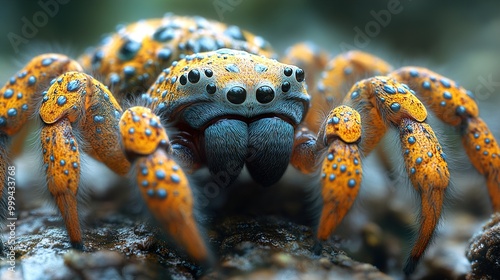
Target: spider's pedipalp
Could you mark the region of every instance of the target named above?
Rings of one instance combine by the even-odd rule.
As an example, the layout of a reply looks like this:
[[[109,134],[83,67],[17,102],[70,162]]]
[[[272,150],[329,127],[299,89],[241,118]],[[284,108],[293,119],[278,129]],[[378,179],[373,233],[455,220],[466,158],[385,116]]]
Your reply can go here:
[[[135,165],[135,175],[137,185],[150,211],[166,230],[170,237],[195,260],[201,264],[210,262],[211,258],[198,229],[193,214],[193,198],[187,177],[179,165],[173,160],[171,146],[168,136],[160,123],[160,119],[148,108],[142,107],[132,107],[124,112],[120,122],[120,132],[124,140],[123,144],[125,152],[129,155],[133,155],[132,161]]]

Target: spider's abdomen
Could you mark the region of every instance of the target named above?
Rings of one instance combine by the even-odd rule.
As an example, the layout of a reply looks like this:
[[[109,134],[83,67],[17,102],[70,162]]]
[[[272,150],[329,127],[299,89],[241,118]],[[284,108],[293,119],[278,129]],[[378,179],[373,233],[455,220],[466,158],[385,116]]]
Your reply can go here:
[[[142,92],[148,88],[164,68],[170,66],[172,62],[190,54],[208,51],[212,51],[222,48],[229,48],[243,50],[253,53],[272,55],[272,51],[269,44],[263,39],[235,26],[229,26],[219,22],[208,20],[202,17],[185,17],[168,14],[160,19],[142,20],[126,26],[117,26],[117,32],[104,38],[99,46],[88,51],[80,60],[85,69],[98,77],[102,77],[105,84],[111,87],[114,93],[118,95],[129,94],[137,92]]]

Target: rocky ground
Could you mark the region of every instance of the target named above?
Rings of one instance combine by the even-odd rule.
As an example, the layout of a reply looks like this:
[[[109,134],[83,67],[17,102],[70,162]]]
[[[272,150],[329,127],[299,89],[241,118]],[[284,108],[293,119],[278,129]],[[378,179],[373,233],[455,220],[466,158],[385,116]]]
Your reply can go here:
[[[186,257],[178,254],[151,219],[141,213],[141,206],[131,207],[130,198],[118,188],[91,191],[84,226],[85,251],[81,253],[70,248],[62,221],[55,209],[31,200],[33,190],[21,188],[16,194],[19,208],[16,224],[15,273],[9,271],[8,247],[4,251],[0,263],[0,279],[283,279],[402,279],[401,266],[409,245],[410,227],[415,220],[407,201],[390,188],[380,189],[373,188],[362,192],[357,204],[332,238],[324,244],[319,256],[313,252],[315,245],[311,227],[307,226],[307,219],[290,219],[281,214],[286,212],[296,217],[302,216],[295,209],[302,209],[294,203],[304,199],[304,195],[293,191],[287,185],[287,193],[280,188],[264,190],[253,187],[253,191],[240,191],[232,193],[235,203],[231,203],[224,210],[234,214],[226,215],[219,213],[215,217],[202,220],[208,241],[217,260],[216,268],[203,269],[188,261]],[[466,203],[450,206],[441,225],[440,233],[411,279],[495,279],[484,275],[495,275],[499,268],[494,260],[498,253],[495,236],[498,232],[498,216],[481,231],[482,224],[486,221],[488,209],[483,197],[472,190]],[[2,241],[8,242],[9,228],[2,228]],[[239,207],[248,208],[246,214],[233,210]],[[481,180],[463,181],[474,187],[474,182],[480,184]],[[255,211],[263,205],[267,205],[268,211]],[[370,180],[370,184],[377,185],[377,180]],[[275,209],[289,209],[281,213]],[[454,211],[457,205],[463,211]],[[474,241],[469,241],[475,233]],[[280,197],[281,204],[275,198]],[[372,177],[368,171],[366,176]]]

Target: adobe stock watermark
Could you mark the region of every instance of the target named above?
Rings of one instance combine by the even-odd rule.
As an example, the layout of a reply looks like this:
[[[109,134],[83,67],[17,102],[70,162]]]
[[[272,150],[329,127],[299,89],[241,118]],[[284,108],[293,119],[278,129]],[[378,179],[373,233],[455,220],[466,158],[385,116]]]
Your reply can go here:
[[[235,8],[243,2],[243,0],[214,0],[212,3],[220,21],[224,21],[224,15],[226,12],[230,12],[234,11]]]
[[[16,209],[15,195],[16,189],[16,170],[15,166],[8,166],[6,177],[7,191],[7,227],[9,230],[8,240],[5,245],[6,245],[5,251],[6,249],[8,267],[7,270],[15,273],[16,266],[15,253],[16,245],[15,247],[16,235],[16,220],[17,222]]]
[[[60,9],[60,5],[65,5],[71,0],[40,0],[36,3],[38,3],[40,10],[36,12],[28,19],[25,15],[21,19],[22,25],[21,29],[19,33],[11,32],[7,33],[7,37],[10,43],[16,54],[19,52],[19,47],[21,44],[25,44],[29,43],[29,40],[35,37],[38,33],[40,28],[46,26],[49,20],[49,17],[52,18],[57,15]]]
[[[479,83],[476,87],[474,93],[475,99],[481,101],[485,101],[490,98],[492,94],[496,91],[500,91],[500,82],[494,81],[493,80],[493,76],[494,75],[490,74],[486,77],[482,76],[478,76],[477,81],[478,79]]]
[[[393,16],[398,14],[403,11],[403,6],[400,0],[389,0],[387,3],[387,8],[377,11],[371,9],[370,14],[373,19],[367,22],[363,27],[355,26],[353,29],[355,33],[352,44],[345,42],[341,42],[339,46],[342,52],[358,49],[362,49],[367,47],[373,39],[379,35],[383,28],[387,27],[390,23]]]

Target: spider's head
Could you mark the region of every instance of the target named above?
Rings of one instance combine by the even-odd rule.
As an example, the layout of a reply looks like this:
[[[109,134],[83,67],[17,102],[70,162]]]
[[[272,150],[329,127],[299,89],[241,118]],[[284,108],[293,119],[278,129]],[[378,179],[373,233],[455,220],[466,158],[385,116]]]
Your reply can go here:
[[[287,168],[292,150],[295,129],[303,119],[309,106],[309,96],[306,91],[303,70],[294,66],[286,65],[270,59],[240,51],[222,49],[215,52],[204,53],[186,57],[167,70],[157,81],[168,86],[151,88],[150,96],[158,96],[157,107],[170,123],[182,131],[188,131],[192,134],[198,134],[198,149],[213,175],[220,176],[221,172],[234,180],[238,175],[245,164],[253,178],[262,185],[271,185],[279,179]]]

